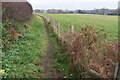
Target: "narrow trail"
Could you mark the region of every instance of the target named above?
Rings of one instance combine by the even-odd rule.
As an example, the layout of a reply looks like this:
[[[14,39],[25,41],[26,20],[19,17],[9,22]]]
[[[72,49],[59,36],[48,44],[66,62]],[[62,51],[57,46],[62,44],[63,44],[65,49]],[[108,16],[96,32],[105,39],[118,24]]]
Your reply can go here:
[[[43,58],[43,66],[44,68],[43,75],[44,73],[43,78],[62,78],[62,75],[60,71],[58,70],[57,69],[54,64],[53,58],[55,51],[54,53],[55,49],[55,48],[52,40],[48,29],[47,28],[46,24],[45,24],[47,36],[48,38],[48,48],[47,53]]]

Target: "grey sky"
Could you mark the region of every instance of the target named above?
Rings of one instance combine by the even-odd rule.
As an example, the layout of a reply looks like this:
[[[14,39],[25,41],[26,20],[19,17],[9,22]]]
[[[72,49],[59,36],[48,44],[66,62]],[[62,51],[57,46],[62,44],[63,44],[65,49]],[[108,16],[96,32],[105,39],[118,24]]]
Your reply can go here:
[[[107,8],[114,9],[118,7],[118,4],[119,0],[28,0],[28,3],[29,1],[32,5],[34,9],[70,9],[68,10],[83,9],[88,10],[96,8],[103,8],[103,7]]]

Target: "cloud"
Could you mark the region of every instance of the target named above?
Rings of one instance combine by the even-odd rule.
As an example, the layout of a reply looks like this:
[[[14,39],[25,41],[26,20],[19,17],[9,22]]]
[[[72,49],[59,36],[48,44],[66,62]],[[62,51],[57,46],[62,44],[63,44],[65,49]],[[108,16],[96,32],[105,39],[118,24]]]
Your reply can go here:
[[[74,9],[78,8],[85,9],[91,9],[104,7],[109,8],[117,8],[118,4],[118,1],[120,0],[98,0],[100,1],[96,0],[28,0],[33,6],[34,9],[40,8],[41,9],[58,8],[61,9]]]

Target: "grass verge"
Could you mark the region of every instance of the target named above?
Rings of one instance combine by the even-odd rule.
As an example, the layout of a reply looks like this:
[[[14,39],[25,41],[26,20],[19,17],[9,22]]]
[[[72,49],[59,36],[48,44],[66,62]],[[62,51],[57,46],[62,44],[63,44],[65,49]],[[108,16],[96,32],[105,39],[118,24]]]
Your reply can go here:
[[[49,35],[50,33],[51,39],[55,48],[55,52],[54,50],[55,53],[53,57],[54,65],[63,75],[64,78],[77,78],[76,73],[72,72],[70,68],[70,63],[69,65],[70,61],[69,57],[70,55],[69,54],[65,54],[66,50],[66,48],[65,47],[61,45],[61,41],[53,30],[50,24],[48,23],[46,23],[46,24],[48,31]]]
[[[48,41],[46,35],[45,28],[42,26],[44,26],[43,22],[41,18],[37,18],[34,14],[32,18],[29,22],[28,21],[29,27],[28,29],[21,29],[21,34],[23,34],[23,37],[20,38],[12,44],[10,46],[10,50],[6,51],[4,51],[3,62],[2,61],[3,66],[2,67],[5,71],[4,78],[37,78],[41,77],[41,71],[43,70],[43,66],[41,65],[42,61],[42,56],[44,56],[47,52]],[[5,41],[4,39],[3,41]]]

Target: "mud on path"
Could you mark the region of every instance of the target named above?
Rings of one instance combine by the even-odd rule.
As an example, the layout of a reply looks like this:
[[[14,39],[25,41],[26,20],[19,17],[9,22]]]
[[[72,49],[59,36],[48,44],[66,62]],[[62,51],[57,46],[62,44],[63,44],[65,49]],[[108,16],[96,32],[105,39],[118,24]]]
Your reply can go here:
[[[62,78],[63,77],[60,71],[58,70],[57,69],[54,64],[53,58],[55,51],[54,53],[55,49],[55,48],[52,40],[48,29],[47,30],[47,26],[45,24],[46,30],[46,31],[48,39],[48,48],[47,53],[43,58],[43,68],[44,66],[43,76],[41,77],[46,78]]]

